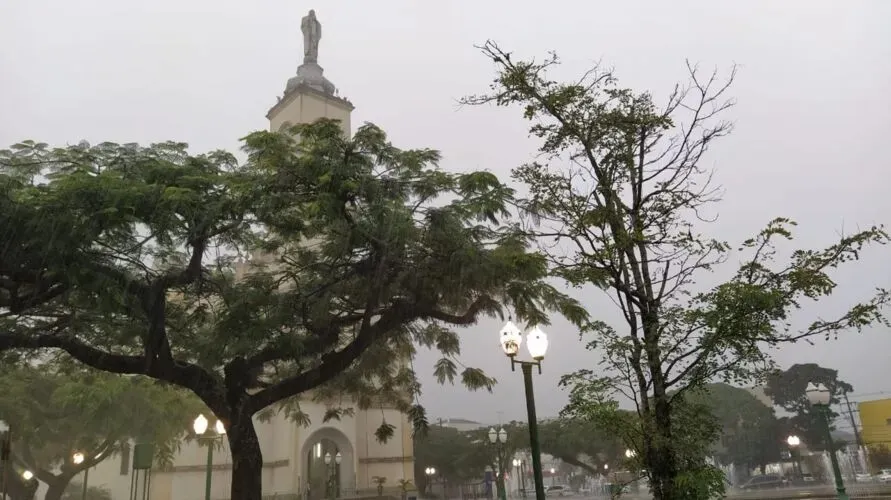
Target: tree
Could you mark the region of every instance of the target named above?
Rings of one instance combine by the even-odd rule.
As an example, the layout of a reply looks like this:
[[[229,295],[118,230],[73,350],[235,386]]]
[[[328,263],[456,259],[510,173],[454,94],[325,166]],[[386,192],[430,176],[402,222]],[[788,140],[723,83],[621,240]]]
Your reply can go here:
[[[602,473],[604,464],[610,464],[614,467],[625,460],[625,452],[626,448],[622,440],[587,420],[564,418],[560,418],[542,422],[539,426],[539,435],[541,450],[563,462],[583,469],[592,475],[598,475]]]
[[[352,138],[344,138],[336,121],[322,120],[280,133],[256,132],[243,139],[247,162],[240,164],[225,151],[191,156],[183,143],[167,142],[147,147],[107,143],[54,148],[28,141],[0,154],[0,226],[10,228],[0,254],[0,308],[7,309],[0,327],[0,349],[56,349],[93,368],[114,373],[143,375],[192,390],[225,424],[233,462],[231,497],[260,500],[262,456],[252,417],[276,404],[297,421],[307,421],[296,397],[309,391],[330,406],[326,419],[391,400],[409,415],[419,431],[427,427],[423,408],[413,403],[420,389],[408,359],[416,343],[437,348],[444,354],[435,371],[443,383],[459,377],[454,359],[459,353],[459,337],[450,327],[474,324],[481,315],[499,315],[508,307],[513,317],[532,324],[548,322],[548,310],[558,310],[580,324],[586,312],[546,282],[547,263],[543,255],[528,251],[529,237],[503,222],[513,192],[487,172],[450,174],[435,167],[440,154],[430,149],[400,150],[389,143],[383,131],[372,125],[362,126]],[[459,378],[470,388],[490,388],[494,381],[477,368],[466,368]],[[394,427],[383,421],[376,435],[382,441],[393,435]],[[255,257],[244,277],[236,261],[247,254]]]
[[[429,467],[434,467],[437,471],[436,475],[449,482],[463,482],[480,477],[489,463],[488,458],[481,451],[482,445],[476,442],[466,433],[450,427],[436,426],[431,426],[425,435],[416,437],[414,441],[415,475],[415,481],[421,492],[428,491],[428,478],[424,470]]]
[[[690,84],[676,87],[661,107],[650,94],[619,87],[613,73],[597,66],[569,84],[550,80],[547,71],[559,62],[555,55],[543,61],[522,61],[490,42],[481,49],[499,71],[489,94],[465,98],[467,104],[492,103],[518,107],[532,124],[529,132],[541,140],[538,160],[514,169],[513,178],[524,184],[529,194],[516,202],[526,217],[528,233],[540,238],[542,250],[548,255],[554,274],[575,286],[594,285],[605,289],[621,310],[625,324],[620,329],[601,321],[591,321],[585,329],[592,349],[604,354],[602,369],[579,371],[564,381],[576,393],[571,399],[582,419],[591,408],[590,402],[607,403],[619,394],[633,401],[638,412],[640,454],[656,499],[694,498],[681,493],[679,484],[693,484],[678,455],[675,436],[680,430],[672,424],[672,407],[685,393],[714,380],[747,381],[770,362],[765,347],[860,328],[883,319],[880,312],[890,298],[884,289],[838,317],[814,322],[799,331],[788,324],[788,314],[804,301],[822,299],[837,288],[829,273],[840,264],[857,259],[864,246],[889,240],[880,226],[845,236],[825,250],[795,250],[785,263],[778,254],[780,242],[791,239],[792,221],[778,217],[740,247],[741,266],[729,281],[700,292],[695,281],[731,256],[731,245],[699,234],[709,204],[718,200],[720,192],[710,185],[711,175],[701,163],[714,141],[730,133],[731,125],[719,119],[733,103],[726,96],[734,75],[723,81],[715,73],[706,76],[689,64]],[[718,481],[712,487],[722,488],[720,475],[704,469],[702,475]]]
[[[511,461],[520,449],[528,449],[528,427],[524,424],[514,421],[492,428],[481,428],[467,432],[467,434],[476,450],[476,457],[472,462],[481,463],[490,468],[494,472],[496,484],[498,491],[505,491],[504,474],[510,472],[512,465]],[[502,429],[506,432],[506,443],[495,445],[490,442],[489,432],[493,429],[498,433]]]
[[[823,415],[813,412],[805,391],[809,383],[822,384],[828,388],[830,392],[830,422],[838,415],[831,408],[840,403],[844,394],[852,392],[854,387],[838,378],[837,370],[825,368],[813,363],[792,365],[788,370],[772,370],[765,379],[765,394],[773,399],[774,404],[793,414],[787,421],[787,427],[802,438],[809,449],[822,450],[825,446]]]
[[[785,437],[782,433],[780,424],[776,417],[773,409],[765,405],[747,390],[722,383],[707,384],[702,390],[689,393],[689,399],[705,405],[720,425],[722,436],[716,455],[724,464],[736,464],[750,469],[758,467],[763,471],[767,464],[778,461],[783,450]]]
[[[144,378],[119,376],[50,361],[34,365],[6,366],[0,377],[0,384],[4,389],[0,396],[0,412],[14,430],[13,459],[24,468],[32,471],[37,479],[47,485],[46,500],[59,500],[64,495],[71,480],[84,471],[115,455],[131,440],[155,443],[161,460],[168,460],[194,417],[202,410],[203,406],[197,399],[175,388],[161,385]],[[84,461],[79,464],[73,462],[73,453],[83,453]]]

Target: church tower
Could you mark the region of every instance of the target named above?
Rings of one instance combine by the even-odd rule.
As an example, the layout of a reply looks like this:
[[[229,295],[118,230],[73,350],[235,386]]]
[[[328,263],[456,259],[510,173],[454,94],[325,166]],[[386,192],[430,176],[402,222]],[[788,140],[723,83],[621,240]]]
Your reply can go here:
[[[355,107],[347,100],[340,97],[335,85],[324,76],[324,70],[318,63],[318,48],[322,33],[321,24],[317,19],[314,11],[310,10],[308,15],[301,20],[301,29],[303,34],[304,52],[303,62],[297,69],[297,74],[288,80],[283,95],[267,114],[271,131],[277,131],[289,126],[305,123],[310,123],[322,118],[338,119],[346,136],[351,136],[350,114]]]

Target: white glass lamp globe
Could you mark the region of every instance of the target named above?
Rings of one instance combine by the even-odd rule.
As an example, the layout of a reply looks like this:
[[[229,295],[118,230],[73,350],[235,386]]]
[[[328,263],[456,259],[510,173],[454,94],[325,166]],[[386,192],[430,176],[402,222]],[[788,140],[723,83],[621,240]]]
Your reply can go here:
[[[78,452],[73,454],[72,458],[72,462],[76,465],[78,465],[84,462],[85,458],[84,454],[80,452]]]
[[[790,435],[787,439],[787,444],[792,447],[796,447],[800,445],[800,439],[798,436],[794,435]]]
[[[218,435],[224,435],[226,434],[226,430],[224,425],[222,421],[218,419],[215,425],[215,430]]]
[[[501,428],[498,433],[498,441],[503,444],[506,443],[507,439],[507,435],[506,431],[502,428]]]
[[[548,346],[548,341],[547,336],[541,329],[536,326],[527,335],[527,349],[534,360],[539,361],[544,359]]]
[[[828,405],[830,401],[830,392],[824,385],[809,383],[806,389],[806,395],[809,402],[813,405]]]
[[[193,423],[193,429],[196,435],[203,435],[207,431],[209,423],[207,419],[203,414],[199,414],[196,418]]]
[[[503,350],[507,356],[512,357],[516,356],[518,354],[522,340],[522,332],[512,321],[508,321],[500,331],[500,343]]]
[[[30,481],[32,478],[33,480],[34,475],[30,470],[25,470],[22,474],[23,479],[27,481]]]
[[[498,433],[497,432],[494,428],[490,428],[487,434],[490,443],[494,444],[496,441],[498,437]]]
[[[335,463],[339,465],[342,461],[342,454],[338,451],[335,456],[334,459]]]
[[[324,456],[324,462],[326,465],[330,465],[332,458],[331,454],[326,452]]]
[[[521,463],[520,459],[516,459],[515,457],[512,462],[514,467],[518,467],[522,464]]]

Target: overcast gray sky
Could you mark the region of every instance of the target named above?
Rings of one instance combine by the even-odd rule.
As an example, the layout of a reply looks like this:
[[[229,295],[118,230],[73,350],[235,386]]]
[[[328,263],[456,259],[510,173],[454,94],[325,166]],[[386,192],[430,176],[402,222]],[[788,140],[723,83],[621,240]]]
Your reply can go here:
[[[576,77],[597,60],[614,67],[623,84],[662,96],[684,75],[684,59],[725,70],[738,63],[734,135],[715,146],[706,161],[717,169],[717,181],[727,189],[718,220],[710,229],[716,236],[739,242],[777,215],[789,216],[801,223],[796,243],[803,248],[828,244],[840,230],[889,221],[891,202],[886,196],[891,180],[886,144],[891,130],[891,1],[608,2],[511,0],[422,2],[417,0],[343,1],[285,1],[155,0],[149,3],[112,0],[0,0],[0,146],[31,138],[54,144],[90,141],[147,142],[172,139],[191,143],[195,151],[238,148],[238,137],[266,126],[265,115],[302,59],[299,19],[312,7],[323,25],[319,61],[328,76],[355,105],[353,125],[369,120],[383,127],[399,147],[435,147],[443,152],[447,170],[489,169],[506,177],[510,169],[529,159],[536,147],[516,109],[456,108],[456,98],[487,90],[494,68],[473,46],[492,38],[519,57],[541,56],[555,49],[565,61],[561,75]],[[431,374],[434,356],[425,354],[416,362],[425,379],[425,402],[433,416],[461,416],[489,422],[525,417],[520,373],[512,373],[496,342],[498,323],[490,320],[464,334],[464,363],[484,368],[500,381],[494,395],[469,394],[461,387],[435,387]],[[811,362],[838,369],[859,394],[891,392],[891,331],[875,330],[835,342],[787,347],[776,354],[780,363]],[[536,378],[539,415],[554,415],[566,400],[555,384],[561,374],[580,367],[596,367],[597,357],[585,351],[572,328],[557,320],[548,330],[552,343],[542,376]],[[840,294],[819,308],[807,308],[798,318],[802,323],[818,313],[838,312],[877,286],[891,286],[889,248],[871,250],[861,265],[838,274]],[[596,291],[581,297],[595,315],[619,325],[615,308]]]

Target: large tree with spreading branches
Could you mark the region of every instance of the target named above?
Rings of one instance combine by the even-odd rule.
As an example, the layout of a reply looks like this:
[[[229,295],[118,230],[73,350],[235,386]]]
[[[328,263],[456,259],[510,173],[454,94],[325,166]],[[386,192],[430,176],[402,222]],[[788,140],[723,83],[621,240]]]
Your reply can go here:
[[[497,75],[490,93],[465,99],[465,103],[518,107],[532,124],[530,132],[542,142],[537,160],[514,169],[513,177],[526,186],[529,194],[517,202],[529,222],[528,233],[538,237],[556,275],[577,286],[594,285],[606,290],[625,320],[621,328],[597,320],[586,326],[591,348],[604,355],[602,369],[579,371],[564,381],[574,392],[571,405],[583,419],[593,403],[607,403],[620,394],[634,402],[640,417],[631,443],[647,471],[655,498],[663,500],[709,495],[710,489],[692,491],[702,475],[720,489],[720,478],[703,463],[680,457],[676,448],[678,429],[672,422],[672,407],[681,404],[687,392],[715,379],[746,380],[771,362],[765,348],[814,336],[832,336],[845,330],[858,330],[882,318],[880,311],[890,298],[884,289],[835,318],[817,320],[799,330],[789,325],[788,315],[802,303],[830,295],[837,287],[830,274],[838,266],[857,259],[864,247],[889,240],[880,226],[844,235],[834,244],[819,250],[800,249],[783,258],[777,248],[792,237],[793,221],[778,217],[739,247],[741,265],[728,281],[706,290],[695,283],[734,252],[730,244],[702,235],[708,205],[719,200],[720,191],[711,184],[712,174],[703,164],[710,147],[732,129],[721,115],[734,104],[727,96],[734,72],[724,79],[688,64],[690,82],[676,87],[661,106],[651,94],[620,87],[611,71],[599,66],[567,84],[552,80],[547,73],[558,61],[555,55],[539,61],[524,61],[490,42],[481,49],[496,65]]]
[[[434,347],[444,354],[436,373],[446,382],[459,377],[469,388],[489,388],[494,381],[477,368],[458,369],[459,337],[452,327],[474,324],[482,315],[498,315],[507,307],[513,316],[532,323],[547,323],[549,310],[557,310],[579,324],[585,321],[585,311],[546,282],[548,267],[545,256],[528,250],[530,236],[503,222],[513,192],[489,172],[447,173],[436,166],[441,155],[430,149],[402,150],[393,146],[380,128],[366,124],[348,139],[335,121],[323,120],[281,132],[255,132],[244,138],[245,163],[225,152],[189,155],[185,144],[170,142],[147,146],[107,143],[56,148],[28,141],[0,153],[0,308],[0,349],[56,349],[95,369],[114,373],[143,375],[192,390],[225,425],[233,462],[232,499],[260,500],[262,455],[252,417],[272,407],[285,408],[294,419],[305,420],[296,397],[309,392],[330,407],[326,419],[387,402],[410,414],[417,429],[427,426],[423,410],[415,401],[420,389],[410,360],[415,344]],[[377,433],[382,441],[393,434],[393,425],[383,421]]]

